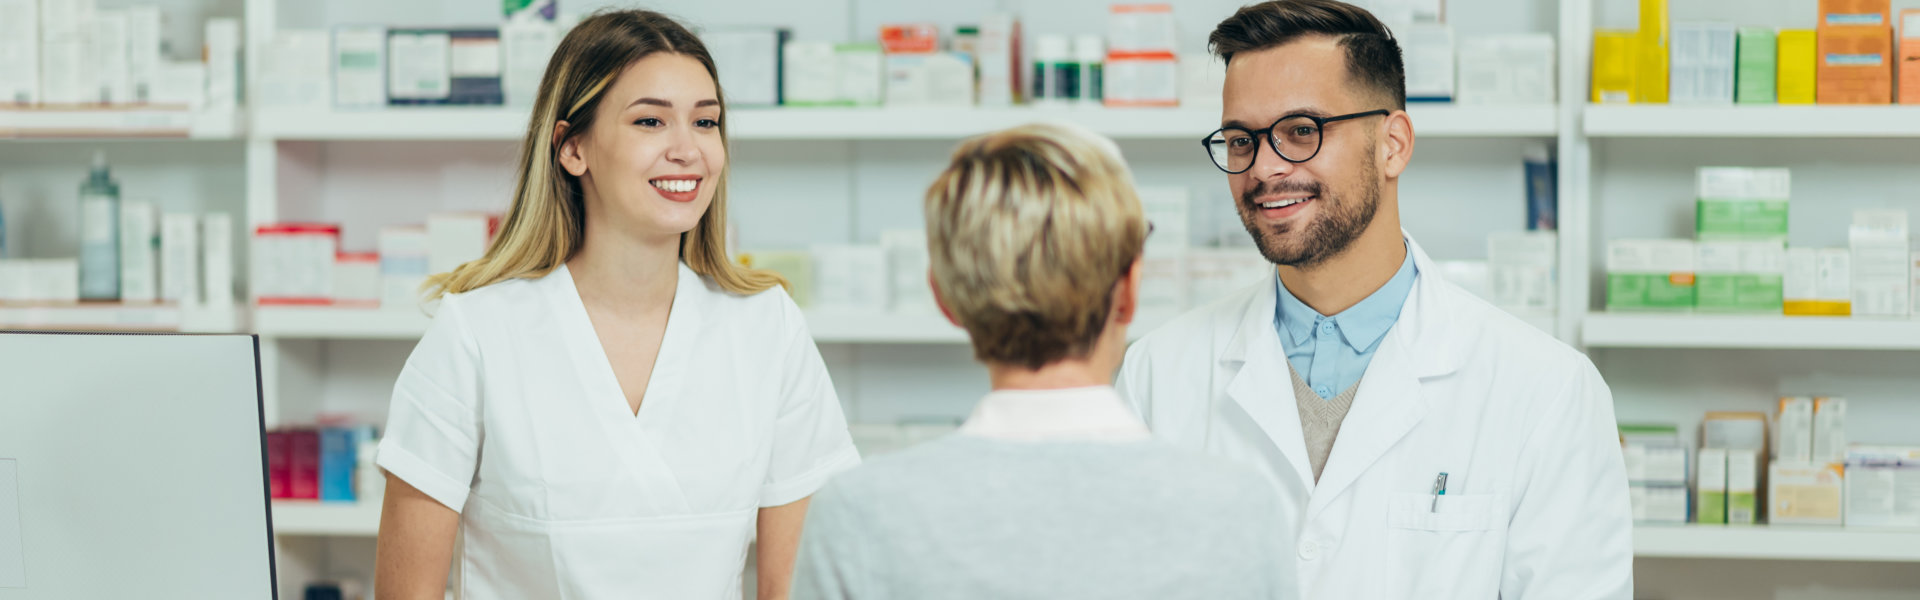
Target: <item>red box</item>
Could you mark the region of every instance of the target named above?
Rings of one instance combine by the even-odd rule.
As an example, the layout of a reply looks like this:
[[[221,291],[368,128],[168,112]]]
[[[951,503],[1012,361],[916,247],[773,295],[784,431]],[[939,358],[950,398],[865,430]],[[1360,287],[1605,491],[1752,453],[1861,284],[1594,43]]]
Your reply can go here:
[[[890,54],[932,53],[938,51],[938,27],[931,24],[897,24],[881,26],[880,41],[885,52]]]
[[[290,440],[285,432],[267,432],[265,438],[267,458],[268,484],[271,498],[277,499],[290,498],[291,478],[289,467]]]
[[[288,498],[297,499],[319,499],[320,456],[320,436],[318,430],[308,429],[301,429],[287,432],[289,438],[288,449],[289,493]]]

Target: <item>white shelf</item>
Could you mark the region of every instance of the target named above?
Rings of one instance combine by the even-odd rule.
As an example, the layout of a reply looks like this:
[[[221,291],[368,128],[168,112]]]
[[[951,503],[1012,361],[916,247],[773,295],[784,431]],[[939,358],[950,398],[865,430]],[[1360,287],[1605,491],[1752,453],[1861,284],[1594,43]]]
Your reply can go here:
[[[244,113],[232,110],[196,111],[181,107],[117,106],[49,108],[20,109],[16,108],[0,108],[0,139],[23,138],[40,140],[70,138],[94,139],[99,138],[179,138],[199,140],[231,140],[243,137],[242,124]]]
[[[1634,553],[1636,557],[1786,560],[1904,562],[1920,562],[1920,530],[1868,530],[1832,527],[1688,525],[1658,526],[1636,526],[1634,533]]]
[[[379,502],[331,502],[288,500],[275,500],[271,503],[273,528],[276,535],[337,536],[375,536],[378,532],[381,509]]]
[[[210,333],[231,333],[244,331],[240,310],[233,306],[219,307],[164,305],[133,305],[114,303],[84,303],[67,305],[0,305],[0,329]]]
[[[1015,108],[774,108],[736,109],[730,113],[729,132],[733,140],[931,140],[954,139],[1037,121],[1069,121],[1120,139],[1199,139],[1220,122],[1219,107],[1107,109],[1096,108]],[[330,111],[267,109],[256,112],[253,130],[258,136],[283,140],[521,140],[528,124],[528,109],[499,107],[402,107],[362,111]],[[1416,104],[1410,107],[1416,132],[1429,137],[1551,137],[1557,134],[1558,112],[1556,106],[1469,106]]]
[[[432,319],[419,311],[380,309],[360,309],[325,307],[291,307],[267,306],[254,308],[254,330],[263,336],[291,338],[334,339],[416,339],[423,335]]]
[[[1590,347],[1641,348],[1792,349],[1831,350],[1920,350],[1920,321],[1913,320],[1855,317],[1806,317],[1685,314],[1590,313],[1584,321],[1583,343]]]
[[[1700,137],[1725,138],[1843,138],[1888,137],[1903,138],[1920,137],[1920,106],[1902,105],[1849,106],[1833,105],[1757,105],[1707,106],[1633,105],[1589,105],[1584,112],[1584,131],[1591,137],[1644,137],[1667,138]]]

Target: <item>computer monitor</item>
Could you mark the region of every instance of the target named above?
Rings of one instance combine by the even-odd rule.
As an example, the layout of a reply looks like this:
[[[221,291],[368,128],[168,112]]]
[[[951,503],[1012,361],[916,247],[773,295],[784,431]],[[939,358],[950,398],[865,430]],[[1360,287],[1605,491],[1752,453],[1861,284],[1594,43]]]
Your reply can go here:
[[[173,600],[276,599],[265,465],[257,341],[253,336],[17,333],[0,333],[0,600],[50,600],[124,598]]]

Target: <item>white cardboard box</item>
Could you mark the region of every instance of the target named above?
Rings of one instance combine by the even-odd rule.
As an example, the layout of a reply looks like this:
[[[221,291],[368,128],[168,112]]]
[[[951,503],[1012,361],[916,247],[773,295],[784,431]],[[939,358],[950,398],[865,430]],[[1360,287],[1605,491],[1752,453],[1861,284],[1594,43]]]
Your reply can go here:
[[[208,306],[225,307],[233,305],[235,298],[233,269],[235,264],[233,243],[236,232],[231,215],[226,213],[210,213],[202,217],[201,233],[203,242],[202,265],[203,300]]]
[[[1777,525],[1840,525],[1844,522],[1843,481],[1842,465],[1837,464],[1788,463],[1775,461],[1769,465],[1767,512],[1769,523]]]
[[[120,216],[120,238],[119,242],[121,277],[120,289],[122,301],[130,303],[153,303],[159,299],[158,259],[158,209],[152,202],[128,200],[122,202]]]
[[[443,213],[429,216],[426,228],[428,239],[428,271],[433,274],[450,272],[463,264],[483,257],[491,240],[492,224],[497,221],[490,215],[479,213]]]
[[[332,63],[333,87],[333,103],[336,108],[368,109],[384,107],[387,103],[386,76],[387,30],[382,26],[340,26],[333,31]]]
[[[200,279],[200,219],[194,214],[164,214],[161,219],[161,253],[160,257],[161,299],[167,302],[185,305],[198,305],[202,294]]]

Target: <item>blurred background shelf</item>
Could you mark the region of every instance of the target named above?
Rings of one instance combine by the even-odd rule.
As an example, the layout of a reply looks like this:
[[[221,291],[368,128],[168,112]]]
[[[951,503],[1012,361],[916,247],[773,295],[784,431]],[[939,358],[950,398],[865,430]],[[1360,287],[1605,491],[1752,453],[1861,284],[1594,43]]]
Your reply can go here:
[[[127,138],[214,140],[233,140],[244,138],[245,111],[225,110],[192,110],[181,107],[130,106],[46,108],[0,108],[0,139],[30,139],[36,141],[71,139],[89,140]]]
[[[332,536],[375,536],[378,532],[381,509],[379,502],[325,502],[305,500],[273,500],[272,505],[272,522],[275,535]]]
[[[0,305],[0,330],[122,331],[135,332],[230,333],[246,331],[242,312],[237,306],[218,307],[163,305],[131,305],[116,303],[83,303],[66,305]]]
[[[1890,562],[1920,562],[1920,530],[1867,530],[1823,527],[1692,525],[1676,526],[1639,526],[1634,529],[1635,557]]]
[[[1221,121],[1218,106],[1171,108],[796,108],[751,108],[734,110],[729,116],[729,134],[735,140],[933,140],[956,139],[1007,127],[1041,121],[1070,121],[1118,139],[1200,139]],[[495,107],[448,107],[444,108],[398,108],[357,112],[343,111],[269,109],[256,112],[253,132],[262,137],[283,140],[345,141],[396,140],[521,140],[528,124],[528,109]],[[1448,104],[1414,105],[1409,108],[1419,135],[1443,137],[1551,137],[1557,134],[1557,106],[1463,106]]]
[[[1920,138],[1920,106],[1894,105],[1860,106],[1796,105],[1675,106],[1671,105],[1590,105],[1584,109],[1584,131],[1590,137],[1620,137],[1801,138]]]
[[[1745,316],[1694,314],[1631,314],[1596,312],[1585,317],[1583,341],[1587,347],[1613,348],[1809,349],[1862,350],[1920,350],[1920,320],[1832,317]]]

